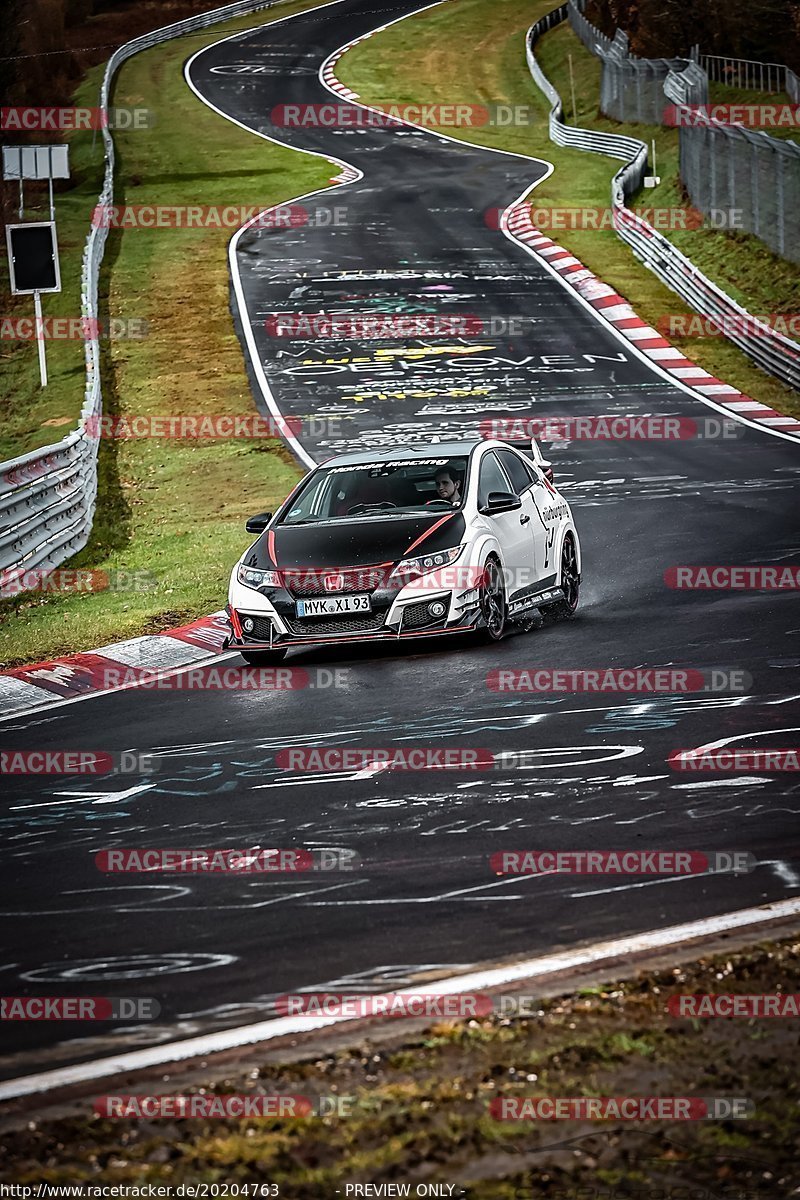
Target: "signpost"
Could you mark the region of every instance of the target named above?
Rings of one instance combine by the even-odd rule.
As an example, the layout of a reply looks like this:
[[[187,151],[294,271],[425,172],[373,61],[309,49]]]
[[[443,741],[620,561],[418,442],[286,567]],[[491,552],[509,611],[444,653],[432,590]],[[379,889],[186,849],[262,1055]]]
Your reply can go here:
[[[2,147],[3,178],[19,180],[19,224],[7,225],[6,231],[11,291],[14,295],[33,294],[41,386],[47,386],[47,375],[41,293],[61,292],[61,285],[55,222],[53,178],[69,178],[68,145],[50,146]],[[50,220],[24,222],[24,198],[23,183],[24,179],[48,181]]]

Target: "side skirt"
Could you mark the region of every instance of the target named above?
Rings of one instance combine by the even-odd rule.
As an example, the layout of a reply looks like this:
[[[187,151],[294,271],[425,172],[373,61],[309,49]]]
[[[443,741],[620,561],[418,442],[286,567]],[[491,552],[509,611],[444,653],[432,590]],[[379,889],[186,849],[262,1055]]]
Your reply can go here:
[[[508,608],[508,614],[510,618],[515,618],[528,613],[534,609],[557,603],[565,599],[563,591],[560,587],[554,587],[525,597],[519,600],[509,603]]]

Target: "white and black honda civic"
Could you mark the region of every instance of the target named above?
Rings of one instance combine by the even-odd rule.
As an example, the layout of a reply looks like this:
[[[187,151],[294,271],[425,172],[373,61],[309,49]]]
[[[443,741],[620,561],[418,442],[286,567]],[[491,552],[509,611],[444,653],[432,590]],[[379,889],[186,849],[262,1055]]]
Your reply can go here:
[[[552,470],[534,439],[527,453],[499,440],[473,439],[342,455],[316,467],[300,482],[275,514],[263,513],[247,521],[247,532],[260,534],[232,570],[227,610],[231,629],[227,644],[252,664],[275,662],[291,647],[361,641],[385,641],[480,632],[489,641],[499,641],[511,621],[529,621],[541,609],[570,617],[578,607],[582,551],[570,508],[554,482]]]

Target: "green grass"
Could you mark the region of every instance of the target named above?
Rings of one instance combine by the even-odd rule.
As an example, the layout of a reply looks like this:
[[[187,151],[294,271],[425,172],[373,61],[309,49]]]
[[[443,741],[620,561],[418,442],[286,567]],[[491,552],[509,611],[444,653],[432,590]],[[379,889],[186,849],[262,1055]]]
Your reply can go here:
[[[214,1064],[190,1082],[172,1071],[166,1086],[142,1087],[141,1091],[286,1094],[348,1097],[343,1113],[300,1120],[106,1120],[90,1118],[91,1097],[17,1119],[17,1127],[7,1129],[0,1152],[2,1178],[18,1183],[178,1184],[185,1182],[274,1184],[283,1200],[313,1200],[345,1194],[346,1184],[402,1184],[447,1183],[470,1200],[592,1196],[602,1184],[620,1197],[668,1194],[733,1195],[786,1196],[796,1187],[798,1097],[795,1023],[791,1020],[703,1020],[697,1028],[668,1014],[668,998],[676,993],[795,993],[800,985],[800,948],[796,937],[748,949],[709,954],[677,969],[640,972],[634,979],[607,982],[590,997],[570,995],[538,1000],[536,1016],[520,1019],[494,1015],[468,1021],[443,1022],[426,1033],[404,1032],[401,1020],[388,1030],[361,1031],[352,1048],[333,1050],[321,1038],[297,1048],[295,1057],[257,1045],[238,1061]],[[488,1108],[497,1097],[745,1096],[756,1105],[753,1116],[726,1121],[497,1121]],[[754,1043],[745,1036],[754,1023],[764,1028],[764,1040]]]
[[[36,341],[15,342],[4,340],[0,344],[0,403],[4,414],[0,434],[0,462],[58,440],[77,424],[85,389],[83,342],[78,340],[55,340],[46,342],[48,387],[40,388]],[[62,292],[41,297],[44,317],[80,317],[80,260],[102,179],[102,141],[99,132],[93,149],[91,133],[70,138],[70,182],[57,184],[56,213]],[[49,219],[46,194],[38,185],[26,185],[26,219]],[[15,318],[33,317],[33,299],[30,295],[7,298],[5,314]],[[75,95],[77,104],[95,105],[98,74],[96,70]],[[7,296],[8,266],[5,254],[0,255],[0,295]]]
[[[99,570],[153,571],[158,584],[149,591],[55,596],[33,595],[0,604],[0,657],[5,665],[49,657],[174,625],[222,606],[230,567],[248,542],[242,525],[249,514],[276,506],[301,473],[279,440],[191,442],[158,438],[100,443],[100,503],[90,543],[70,564]],[[105,412],[132,414],[248,413],[255,411],[230,313],[226,246],[232,230],[111,230],[101,285],[111,317],[140,317],[150,323],[146,340],[106,342],[102,356]],[[157,121],[151,130],[117,134],[116,204],[226,204],[267,206],[327,185],[333,172],[328,162],[281,147],[240,130],[200,103],[183,80],[182,65],[189,53],[231,32],[313,6],[313,0],[301,0],[263,16],[241,19],[137,55],[121,69],[114,96],[115,103],[154,107]],[[47,346],[54,386],[39,394],[35,343],[20,347],[3,364],[5,455],[48,443],[75,425],[83,398],[82,343],[53,343]],[[92,136],[76,135],[71,142],[74,189],[57,200],[65,290],[57,302],[65,313],[77,312],[79,259],[99,186],[100,139],[92,152]],[[92,104],[102,71],[99,67],[84,81],[76,99]]]
[[[548,104],[531,79],[525,59],[524,34],[531,24],[552,7],[549,0],[493,0],[491,7],[478,0],[453,0],[403,21],[350,50],[339,63],[336,74],[367,103],[502,103],[532,107],[533,123],[504,127],[448,128],[441,131],[479,144],[544,158],[554,163],[555,173],[538,185],[529,198],[537,208],[607,208],[610,202],[610,182],[619,165],[604,157],[557,147],[549,140],[547,126]],[[661,186],[642,192],[633,204],[641,208],[686,208],[688,203],[678,178],[678,133],[673,129],[612,122],[598,113],[600,65],[565,24],[545,35],[537,47],[537,59],[563,98],[567,122],[572,122],[568,58],[572,54],[576,88],[577,124],[655,141]],[[775,256],[753,236],[707,229],[670,232],[670,239],[713,279],[753,313],[800,312],[800,277],[795,266]],[[612,230],[569,230],[554,232],[554,238],[630,301],[641,317],[652,324],[674,315],[694,315],[692,311],[642,264]],[[761,371],[725,339],[716,337],[675,337],[672,341],[703,368],[781,412],[800,416],[800,396]]]
[[[751,105],[764,106],[771,105],[783,108],[796,108],[786,92],[774,93],[760,92],[715,82],[710,84],[710,104]],[[761,126],[753,126],[752,128],[773,137],[800,142],[800,126],[795,125]]]

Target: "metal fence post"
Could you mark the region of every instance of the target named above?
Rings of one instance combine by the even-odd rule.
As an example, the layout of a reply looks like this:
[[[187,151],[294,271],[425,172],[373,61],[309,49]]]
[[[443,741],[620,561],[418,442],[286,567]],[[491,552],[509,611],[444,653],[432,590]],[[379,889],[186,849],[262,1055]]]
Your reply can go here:
[[[752,146],[751,155],[751,202],[753,233],[760,238],[761,230],[761,218],[759,164],[760,155],[759,144],[757,143]]]
[[[777,232],[777,252],[783,257],[785,249],[785,203],[784,156],[780,147],[776,145],[775,150],[777,156],[775,176],[776,184],[776,196],[777,218],[776,224]]]

